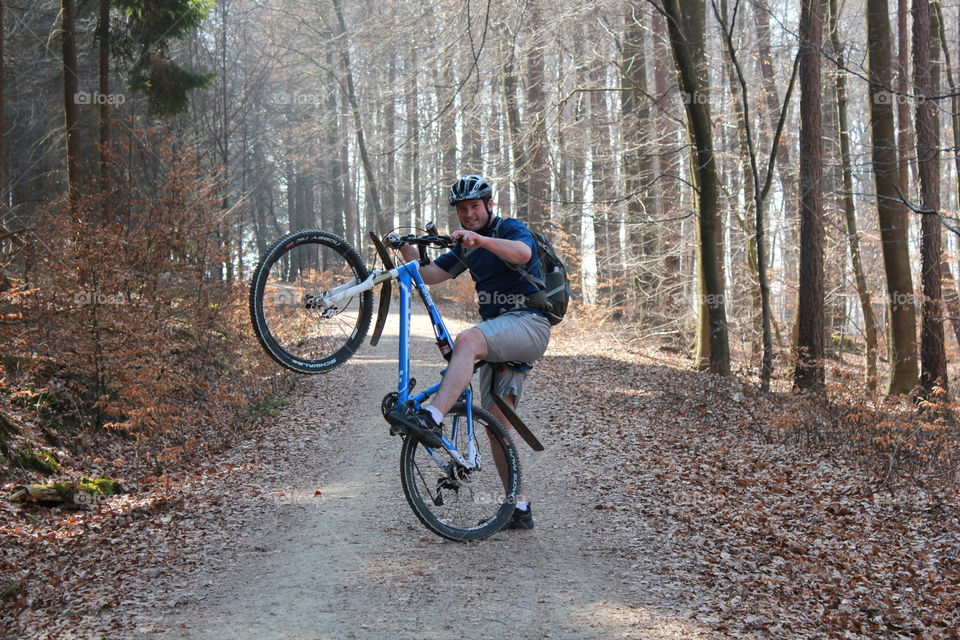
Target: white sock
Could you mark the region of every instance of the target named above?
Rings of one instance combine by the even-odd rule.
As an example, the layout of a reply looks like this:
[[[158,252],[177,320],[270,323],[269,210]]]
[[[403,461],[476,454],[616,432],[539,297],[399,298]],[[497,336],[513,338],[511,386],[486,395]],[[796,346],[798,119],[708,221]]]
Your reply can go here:
[[[435,407],[431,405],[426,407],[427,410],[431,415],[436,423],[439,425],[443,422],[444,414]]]
[[[515,508],[520,510],[525,512],[528,508],[528,503],[525,501],[517,501]]]

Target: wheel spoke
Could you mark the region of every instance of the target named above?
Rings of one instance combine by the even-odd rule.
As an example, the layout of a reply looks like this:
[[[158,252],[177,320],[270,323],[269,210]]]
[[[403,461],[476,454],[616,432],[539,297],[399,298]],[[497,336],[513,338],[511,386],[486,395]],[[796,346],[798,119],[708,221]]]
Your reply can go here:
[[[254,275],[251,302],[255,331],[268,353],[285,366],[295,370],[310,373],[318,371],[310,366],[313,362],[327,369],[349,358],[359,346],[369,327],[372,311],[372,292],[367,291],[341,302],[338,308],[324,308],[322,301],[325,295],[332,290],[353,285],[367,278],[367,271],[359,257],[342,239],[322,231],[309,230],[294,233],[280,241],[264,255]]]
[[[452,459],[445,469],[438,469],[431,454],[414,439],[408,438],[403,447],[402,468],[405,494],[421,521],[439,535],[457,540],[479,539],[495,533],[510,515],[519,489],[519,474],[515,450],[499,424],[487,412],[474,408],[473,422],[475,431],[474,440],[481,460],[494,461],[493,446],[501,447],[509,453],[503,457],[503,471],[508,479],[506,488],[497,465],[492,463],[468,469]],[[449,415],[453,423],[461,422],[456,444],[462,455],[468,442],[465,420],[465,407],[461,402]],[[436,504],[437,492],[443,494],[441,504]]]

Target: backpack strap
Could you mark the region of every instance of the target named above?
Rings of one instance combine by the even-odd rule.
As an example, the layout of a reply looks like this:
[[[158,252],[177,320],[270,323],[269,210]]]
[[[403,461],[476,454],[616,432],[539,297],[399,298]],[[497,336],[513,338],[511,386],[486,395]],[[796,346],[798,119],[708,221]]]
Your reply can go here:
[[[530,282],[536,286],[543,292],[545,297],[549,299],[553,295],[562,290],[566,290],[569,296],[574,299],[577,298],[565,278],[564,284],[550,291],[546,291],[546,287],[545,282],[537,279],[531,275],[526,270],[525,265],[512,265],[504,261],[509,268],[520,271],[527,279]],[[498,221],[493,231],[498,232],[499,225],[503,218],[498,218]],[[559,261],[555,255],[553,259]],[[533,236],[533,231],[528,230]],[[541,270],[544,268],[541,263]],[[535,244],[537,242],[534,235]],[[561,261],[561,268],[563,266]]]
[[[505,260],[501,257],[497,256],[507,267],[521,274],[527,281],[535,286],[541,292],[545,290],[546,286],[544,281],[533,276],[527,270],[525,265],[511,263]],[[498,216],[496,223],[491,231],[493,237],[499,239],[499,227],[504,218]],[[538,251],[536,239],[534,236],[534,250]],[[533,238],[533,234],[528,227],[528,231]]]
[[[543,293],[546,289],[546,285],[544,281],[537,278],[528,272],[525,265],[511,263],[505,260],[501,257],[497,256],[505,266],[523,276],[529,283],[535,287],[536,291],[526,296],[526,306],[547,313],[553,311],[553,305],[550,301],[548,296]],[[503,219],[499,217],[491,232],[492,237],[499,239],[499,226]],[[539,252],[538,244],[534,236],[534,250]],[[523,308],[522,303],[516,302],[515,309]],[[533,232],[528,229],[532,237]]]

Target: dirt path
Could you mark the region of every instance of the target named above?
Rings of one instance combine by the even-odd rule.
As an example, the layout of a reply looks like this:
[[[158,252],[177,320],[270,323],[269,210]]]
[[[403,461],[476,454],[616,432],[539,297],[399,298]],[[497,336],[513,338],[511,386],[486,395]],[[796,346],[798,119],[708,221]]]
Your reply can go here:
[[[399,439],[389,437],[378,409],[379,399],[394,386],[396,336],[387,336],[376,350],[367,347],[339,372],[311,382],[316,388],[285,409],[281,417],[294,431],[308,421],[314,434],[287,457],[291,469],[298,468],[299,481],[262,505],[259,516],[234,533],[231,544],[194,573],[193,584],[171,585],[167,609],[137,616],[135,637],[190,638],[491,638],[516,637],[599,638],[694,638],[708,635],[689,621],[697,599],[652,574],[648,585],[636,583],[645,562],[653,569],[659,550],[654,538],[632,567],[620,567],[614,550],[627,534],[636,544],[638,532],[612,532],[587,505],[575,501],[577,452],[555,444],[539,454],[524,450],[525,486],[535,508],[536,528],[532,531],[505,531],[482,543],[460,544],[445,541],[422,528],[403,499],[398,476]],[[437,375],[437,361],[431,341],[419,338],[413,352],[415,373],[425,382]],[[526,412],[536,411],[536,381],[533,377]],[[415,334],[428,335],[425,318],[419,317]],[[633,581],[624,580],[628,568]]]

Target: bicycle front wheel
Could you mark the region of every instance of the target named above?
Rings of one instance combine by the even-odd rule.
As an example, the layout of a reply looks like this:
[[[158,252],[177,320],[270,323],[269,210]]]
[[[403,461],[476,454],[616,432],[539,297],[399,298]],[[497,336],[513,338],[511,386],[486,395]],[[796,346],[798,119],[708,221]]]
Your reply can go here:
[[[497,420],[486,411],[476,406],[472,406],[473,438],[468,438],[467,405],[461,401],[448,413],[444,431],[461,455],[469,461],[475,449],[477,466],[469,468],[458,462],[443,448],[429,450],[413,437],[405,437],[401,453],[401,484],[407,500],[416,515],[427,528],[445,538],[457,541],[481,540],[501,530],[512,515],[520,488],[520,471],[517,453],[512,440]]]
[[[250,310],[254,330],[261,344],[268,354],[283,366],[301,373],[324,373],[348,360],[360,346],[369,328],[372,312],[372,291],[367,291],[331,306],[325,306],[322,301],[325,294],[339,287],[347,287],[364,281],[368,275],[368,270],[352,246],[335,234],[315,229],[293,232],[281,239],[263,255],[253,275],[250,293]]]

